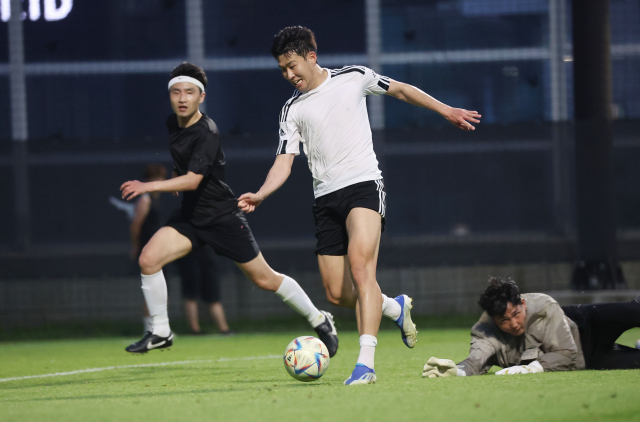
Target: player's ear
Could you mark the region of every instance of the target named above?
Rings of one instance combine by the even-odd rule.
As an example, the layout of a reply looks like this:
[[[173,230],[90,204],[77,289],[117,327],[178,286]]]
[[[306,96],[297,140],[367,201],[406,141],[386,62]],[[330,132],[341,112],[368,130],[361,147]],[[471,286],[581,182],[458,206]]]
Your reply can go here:
[[[200,96],[199,103],[200,104],[202,104],[205,98],[206,94],[206,92],[202,92]]]
[[[316,64],[317,60],[317,56],[316,52],[312,51],[307,54],[306,60],[312,62],[312,64]]]

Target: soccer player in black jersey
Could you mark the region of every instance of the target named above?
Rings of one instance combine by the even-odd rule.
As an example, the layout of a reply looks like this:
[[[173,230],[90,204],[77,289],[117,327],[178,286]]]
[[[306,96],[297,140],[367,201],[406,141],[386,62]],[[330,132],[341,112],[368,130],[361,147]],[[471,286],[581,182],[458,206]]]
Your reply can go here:
[[[174,112],[166,121],[170,136],[170,150],[173,160],[174,177],[168,180],[145,183],[138,181],[127,181],[121,187],[122,198],[128,200],[150,192],[184,192],[181,210],[168,221],[151,239],[142,251],[139,259],[144,297],[153,321],[153,331],[145,333],[142,339],[126,348],[128,352],[139,353],[171,346],[173,341],[167,311],[167,294],[166,283],[162,270],[165,265],[188,254],[193,249],[205,244],[212,246],[216,253],[232,259],[252,282],[262,289],[275,292],[283,301],[308,320],[328,349],[331,356],[335,355],[338,347],[338,339],[332,317],[329,313],[318,310],[295,280],[271,269],[260,252],[244,215],[237,207],[238,200],[225,181],[225,158],[219,139],[219,133],[215,123],[198,109],[205,97],[206,73],[199,67],[190,63],[182,63],[172,71],[169,86],[170,103]]]

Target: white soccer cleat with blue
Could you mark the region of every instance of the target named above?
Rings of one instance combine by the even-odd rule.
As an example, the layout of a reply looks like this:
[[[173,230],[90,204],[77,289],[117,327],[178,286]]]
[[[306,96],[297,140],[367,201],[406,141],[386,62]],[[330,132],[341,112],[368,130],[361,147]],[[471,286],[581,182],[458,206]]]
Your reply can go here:
[[[351,385],[372,384],[376,382],[377,378],[374,370],[362,364],[356,364],[356,366],[350,377],[344,381],[344,385]]]
[[[412,321],[410,312],[412,308],[412,299],[403,294],[393,299],[400,304],[402,310],[399,318],[395,322],[401,332],[403,341],[407,347],[414,348],[417,341],[417,332],[415,324]]]

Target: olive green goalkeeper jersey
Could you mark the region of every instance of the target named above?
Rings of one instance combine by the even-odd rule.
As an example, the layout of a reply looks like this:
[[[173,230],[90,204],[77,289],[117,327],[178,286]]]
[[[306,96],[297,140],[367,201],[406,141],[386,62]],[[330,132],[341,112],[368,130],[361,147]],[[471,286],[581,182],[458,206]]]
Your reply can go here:
[[[564,371],[584,369],[585,362],[581,347],[579,334],[577,325],[565,315],[559,304],[550,296],[539,293],[521,294],[527,306],[524,334],[517,337],[501,331],[485,311],[471,330],[471,346],[469,356],[457,365],[460,369],[464,370],[467,376],[484,374],[494,365],[504,368],[519,365],[525,365],[535,360],[541,364],[545,371]]]

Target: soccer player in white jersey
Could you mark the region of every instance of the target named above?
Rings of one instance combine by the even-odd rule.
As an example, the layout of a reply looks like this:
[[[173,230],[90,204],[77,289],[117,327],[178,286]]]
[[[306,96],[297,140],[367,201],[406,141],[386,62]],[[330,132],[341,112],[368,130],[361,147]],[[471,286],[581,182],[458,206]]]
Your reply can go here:
[[[462,130],[474,130],[470,122],[479,123],[480,116],[477,112],[449,107],[416,88],[380,75],[363,66],[349,66],[334,70],[321,68],[317,63],[317,46],[313,32],[307,28],[297,26],[283,29],[274,37],[271,50],[283,75],[297,90],[280,112],[279,127],[280,140],[275,162],[259,192],[240,195],[238,205],[243,211],[250,212],[284,183],[290,174],[293,161],[302,143],[314,181],[316,235],[319,266],[328,299],[335,305],[355,309],[360,335],[360,352],[355,369],[344,385],[375,383],[374,356],[381,316],[385,315],[395,321],[401,331],[403,340],[409,348],[415,347],[417,332],[410,316],[411,300],[406,294],[392,299],[382,293],[376,279],[376,269],[380,238],[385,222],[385,194],[382,176],[373,148],[371,131],[366,108],[366,96],[386,94],[412,104],[435,111]]]

